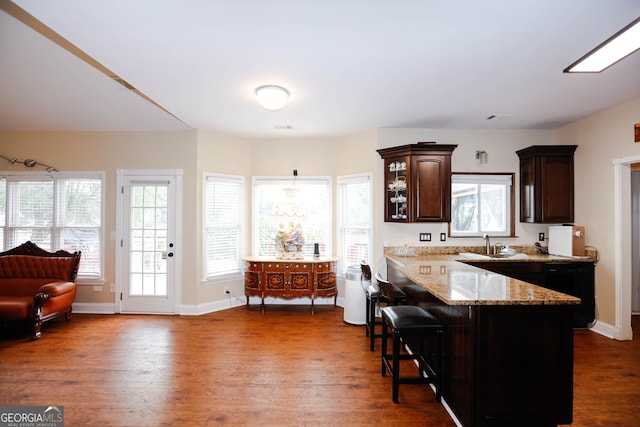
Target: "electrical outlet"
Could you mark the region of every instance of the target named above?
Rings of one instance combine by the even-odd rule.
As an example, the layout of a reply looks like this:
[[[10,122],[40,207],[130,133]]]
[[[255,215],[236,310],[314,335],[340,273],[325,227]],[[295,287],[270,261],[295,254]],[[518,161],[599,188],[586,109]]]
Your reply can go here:
[[[228,286],[225,286],[224,289],[225,294],[229,295],[230,294],[230,290]]]
[[[538,240],[542,242],[543,241],[545,240],[545,234],[544,232],[540,232],[538,238]]]

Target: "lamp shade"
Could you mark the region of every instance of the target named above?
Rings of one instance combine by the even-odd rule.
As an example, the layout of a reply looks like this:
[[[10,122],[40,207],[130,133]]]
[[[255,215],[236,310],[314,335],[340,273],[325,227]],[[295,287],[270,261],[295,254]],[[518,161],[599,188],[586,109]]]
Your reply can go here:
[[[289,96],[289,92],[282,87],[273,85],[265,85],[257,88],[255,92],[259,102],[266,110],[275,111],[281,109],[285,104]]]

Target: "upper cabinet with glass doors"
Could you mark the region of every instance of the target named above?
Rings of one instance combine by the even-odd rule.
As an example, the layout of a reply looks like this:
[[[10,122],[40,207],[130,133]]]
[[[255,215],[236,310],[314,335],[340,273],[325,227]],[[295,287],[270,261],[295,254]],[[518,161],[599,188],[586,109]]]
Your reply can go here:
[[[385,222],[449,222],[451,214],[451,155],[457,145],[436,144],[431,142],[420,142],[418,143],[382,149],[377,150],[384,161],[384,188]]]

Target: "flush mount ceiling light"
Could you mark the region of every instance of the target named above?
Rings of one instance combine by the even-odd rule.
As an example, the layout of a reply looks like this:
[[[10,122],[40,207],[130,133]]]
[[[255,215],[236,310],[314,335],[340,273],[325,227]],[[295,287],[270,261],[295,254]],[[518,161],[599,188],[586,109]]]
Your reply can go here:
[[[637,19],[568,67],[562,71],[566,73],[596,73],[600,72],[633,53],[640,48],[640,18]]]
[[[275,111],[281,109],[285,104],[289,96],[289,92],[283,87],[272,85],[265,85],[257,88],[255,92],[259,102],[266,110]]]

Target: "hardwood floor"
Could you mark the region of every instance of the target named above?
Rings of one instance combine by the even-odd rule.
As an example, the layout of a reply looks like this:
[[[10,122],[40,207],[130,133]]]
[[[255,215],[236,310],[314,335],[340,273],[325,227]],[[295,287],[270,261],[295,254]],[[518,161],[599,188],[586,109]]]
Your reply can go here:
[[[370,352],[363,327],[344,324],[342,308],[319,306],[312,317],[307,306],[269,306],[263,316],[258,307],[240,307],[201,316],[89,315],[76,314],[69,322],[57,321],[45,326],[41,340],[30,342],[27,335],[5,328],[0,337],[0,405],[64,405],[66,426],[205,426],[222,425],[305,426],[451,426],[455,425],[443,407],[436,402],[432,390],[423,385],[401,385],[400,404],[392,404],[390,378],[380,376],[379,352]],[[640,406],[640,341],[618,342],[588,331],[575,331],[574,426],[631,426],[638,421],[635,412]],[[640,323],[636,317],[633,329],[640,331]]]

